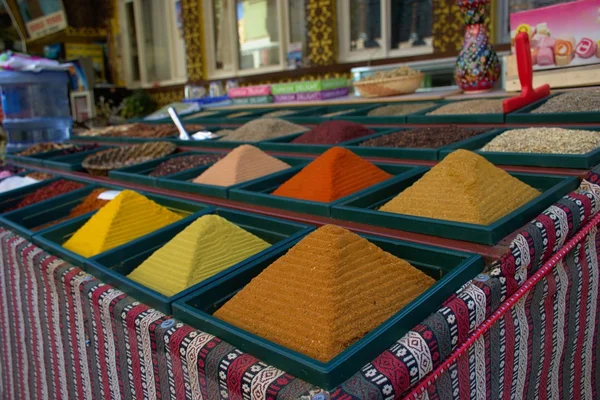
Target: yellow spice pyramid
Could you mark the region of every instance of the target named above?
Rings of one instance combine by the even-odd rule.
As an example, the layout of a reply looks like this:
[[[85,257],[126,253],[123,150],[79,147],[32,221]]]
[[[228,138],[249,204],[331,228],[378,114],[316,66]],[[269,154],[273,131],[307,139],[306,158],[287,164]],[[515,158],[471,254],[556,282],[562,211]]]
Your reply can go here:
[[[270,244],[223,218],[217,215],[207,215],[200,217],[153,254],[131,273],[128,277],[167,296],[171,296],[269,247]]]
[[[411,186],[380,208],[381,211],[483,225],[491,224],[539,195],[539,191],[520,181],[494,165],[478,154],[465,150],[457,150],[448,156]]]
[[[91,257],[118,246],[180,220],[181,216],[145,197],[131,190],[124,190],[89,219],[68,241],[64,243],[63,247],[85,257]]]
[[[247,331],[324,362],[331,359],[405,306],[435,282],[432,278],[412,266],[406,261],[386,252],[364,238],[337,226],[325,225],[311,233],[265,269],[213,315]]]

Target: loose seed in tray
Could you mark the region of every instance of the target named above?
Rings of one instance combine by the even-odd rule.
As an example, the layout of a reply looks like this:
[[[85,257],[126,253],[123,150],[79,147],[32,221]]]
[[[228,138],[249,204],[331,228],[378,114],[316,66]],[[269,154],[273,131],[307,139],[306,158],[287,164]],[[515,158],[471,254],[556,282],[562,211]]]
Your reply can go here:
[[[434,110],[427,113],[427,115],[440,115],[463,114],[484,114],[493,113],[491,114],[503,113],[503,107],[502,105],[503,99],[482,99],[478,100],[470,100],[454,102],[446,104]]]
[[[554,127],[535,127],[537,128],[517,129],[509,130],[496,137],[481,149],[482,151],[495,152],[545,153],[548,154],[585,154],[595,149],[600,146],[600,132],[596,131],[576,130],[566,129]]]
[[[447,125],[449,126],[418,128],[383,135],[360,143],[359,146],[364,147],[380,147],[403,148],[435,148],[447,145],[476,135],[485,131],[485,129],[475,129],[465,128],[454,125]]]
[[[575,112],[600,112],[600,90],[583,90],[563,93],[551,98],[539,107],[531,112],[535,114],[546,113]]]

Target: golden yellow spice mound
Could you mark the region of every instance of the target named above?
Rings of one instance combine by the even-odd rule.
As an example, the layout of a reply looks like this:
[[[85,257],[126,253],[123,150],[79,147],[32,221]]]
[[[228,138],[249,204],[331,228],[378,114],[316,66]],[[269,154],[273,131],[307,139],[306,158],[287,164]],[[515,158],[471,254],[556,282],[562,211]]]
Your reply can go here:
[[[142,195],[130,190],[124,190],[95,214],[78,230],[72,236],[63,246],[67,249],[85,257],[91,257],[140,237],[182,219],[182,217]]]
[[[483,225],[489,225],[538,196],[540,192],[515,178],[477,154],[466,150],[457,150],[449,155],[411,186],[380,208],[381,211],[445,220]]]
[[[160,249],[155,252],[131,273],[127,277],[167,296],[171,296],[180,292],[269,247],[269,243],[252,234],[223,218],[217,215],[206,215],[199,218],[174,237]]]
[[[308,235],[295,246],[263,271],[213,315],[247,331],[326,363],[405,306],[434,283],[433,279],[412,266],[407,262],[384,251],[360,236],[337,226],[325,225]]]

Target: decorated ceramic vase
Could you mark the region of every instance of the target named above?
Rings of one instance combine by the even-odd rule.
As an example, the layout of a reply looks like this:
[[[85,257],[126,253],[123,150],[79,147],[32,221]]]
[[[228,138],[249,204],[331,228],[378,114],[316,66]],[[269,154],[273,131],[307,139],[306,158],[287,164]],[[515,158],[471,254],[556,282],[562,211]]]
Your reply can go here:
[[[470,93],[486,91],[491,89],[500,76],[501,69],[498,57],[489,39],[488,33],[484,25],[484,19],[488,6],[489,0],[457,0],[457,4],[461,9],[464,15],[466,28],[464,41],[455,66],[455,78],[457,85],[465,92]]]

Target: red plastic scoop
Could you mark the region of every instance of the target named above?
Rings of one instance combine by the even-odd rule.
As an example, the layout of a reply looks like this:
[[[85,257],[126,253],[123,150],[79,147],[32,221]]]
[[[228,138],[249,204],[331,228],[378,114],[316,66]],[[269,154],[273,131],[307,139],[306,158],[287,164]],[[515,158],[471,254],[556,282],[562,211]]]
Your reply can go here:
[[[548,84],[543,85],[536,89],[533,89],[532,84],[533,74],[531,54],[529,39],[529,35],[525,32],[520,32],[516,34],[515,43],[519,78],[521,85],[521,95],[503,100],[503,109],[504,113],[509,113],[539,100],[550,95],[550,88]]]

